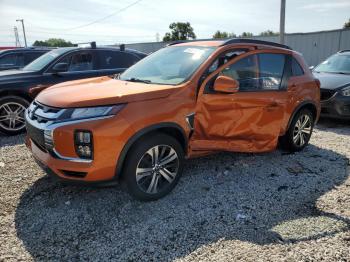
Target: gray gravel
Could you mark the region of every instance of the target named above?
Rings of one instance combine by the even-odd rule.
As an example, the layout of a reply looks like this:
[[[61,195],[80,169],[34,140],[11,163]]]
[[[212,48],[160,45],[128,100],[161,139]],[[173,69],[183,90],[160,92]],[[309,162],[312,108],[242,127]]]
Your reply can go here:
[[[34,162],[30,153],[23,144],[24,136],[10,137],[0,136],[0,261],[35,260],[71,260],[166,261],[225,261],[234,260],[257,261],[350,261],[350,180],[349,176],[350,140],[350,123],[322,121],[315,131],[310,145],[302,152],[290,154],[280,151],[264,154],[244,154],[224,153],[187,161],[182,180],[170,195],[156,202],[142,203],[134,200],[118,186],[106,188],[80,187],[58,183],[44,174]]]

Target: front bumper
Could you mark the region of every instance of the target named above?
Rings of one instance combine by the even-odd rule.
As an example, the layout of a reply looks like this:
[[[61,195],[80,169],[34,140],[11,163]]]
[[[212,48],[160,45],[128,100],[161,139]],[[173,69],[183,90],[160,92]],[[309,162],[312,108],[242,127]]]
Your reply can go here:
[[[31,131],[27,133],[27,147],[31,150],[34,157],[45,171],[58,177],[64,180],[69,180],[77,182],[90,183],[110,181],[116,179],[116,168],[118,159],[123,147],[128,138],[128,134],[131,130],[127,122],[119,117],[113,117],[105,119],[97,119],[89,121],[65,123],[64,125],[55,125],[54,128],[47,126],[45,127],[38,125],[26,116],[26,121],[27,129],[35,129],[35,132]],[[80,159],[75,152],[74,139],[74,134],[75,130],[88,130],[93,133],[94,157],[92,160]],[[44,133],[47,129],[51,130],[54,143],[53,149],[47,150],[40,142],[40,133]]]
[[[334,94],[331,98],[327,100],[321,101],[321,116],[334,118],[343,119],[350,119],[350,96],[344,96],[339,93]]]

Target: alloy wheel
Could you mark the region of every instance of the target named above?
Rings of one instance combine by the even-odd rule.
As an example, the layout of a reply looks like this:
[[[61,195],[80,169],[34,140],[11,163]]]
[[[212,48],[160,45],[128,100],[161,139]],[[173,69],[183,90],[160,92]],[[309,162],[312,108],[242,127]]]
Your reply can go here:
[[[144,192],[148,194],[156,194],[163,191],[167,187],[174,181],[179,169],[179,160],[178,156],[176,152],[171,146],[165,145],[158,145],[151,148],[143,155],[138,163],[136,170],[136,181],[139,188]]]
[[[311,135],[312,127],[312,122],[310,117],[306,114],[302,114],[297,121],[294,128],[293,133],[293,141],[296,146],[301,147],[305,145],[308,141]]]
[[[8,102],[1,105],[0,106],[0,126],[4,129],[10,131],[18,131],[24,128],[25,127],[25,123],[24,114],[26,109],[22,104],[15,102]]]

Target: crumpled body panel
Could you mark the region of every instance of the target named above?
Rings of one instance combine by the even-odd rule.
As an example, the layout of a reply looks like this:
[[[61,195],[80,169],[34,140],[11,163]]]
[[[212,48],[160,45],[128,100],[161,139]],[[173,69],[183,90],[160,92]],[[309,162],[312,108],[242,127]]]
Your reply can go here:
[[[197,105],[193,135],[191,139],[191,150],[221,150],[241,152],[259,152],[270,151],[276,148],[279,135],[284,114],[285,96],[284,92],[269,92],[256,94],[255,92],[243,92],[234,94],[204,94],[200,97],[200,101]]]

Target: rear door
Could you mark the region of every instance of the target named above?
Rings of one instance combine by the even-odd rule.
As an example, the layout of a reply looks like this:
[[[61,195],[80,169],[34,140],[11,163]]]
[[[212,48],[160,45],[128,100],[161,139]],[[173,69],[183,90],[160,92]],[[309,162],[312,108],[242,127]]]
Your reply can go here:
[[[191,150],[221,150],[241,152],[260,152],[273,150],[276,146],[280,132],[282,122],[284,115],[287,97],[287,75],[289,63],[286,54],[273,50],[268,52],[256,50],[239,56],[233,59],[210,75],[202,85],[199,92],[196,108],[194,122],[194,130],[190,140],[190,144]],[[236,93],[218,93],[213,90],[214,81],[218,75],[224,75],[236,79],[239,83],[239,91]]]

